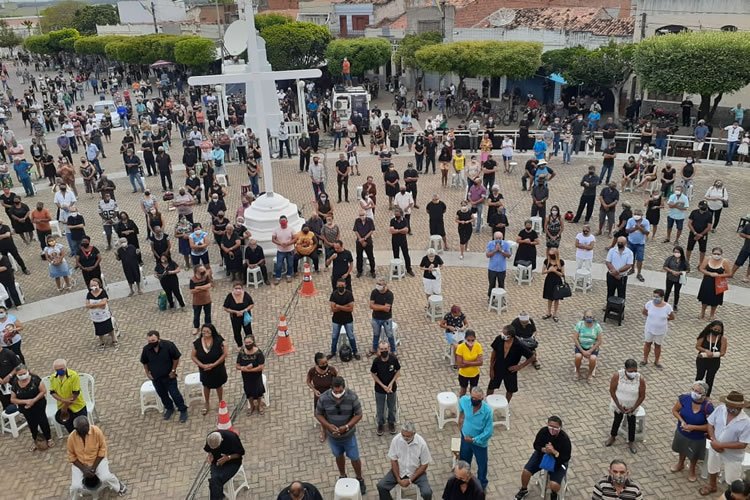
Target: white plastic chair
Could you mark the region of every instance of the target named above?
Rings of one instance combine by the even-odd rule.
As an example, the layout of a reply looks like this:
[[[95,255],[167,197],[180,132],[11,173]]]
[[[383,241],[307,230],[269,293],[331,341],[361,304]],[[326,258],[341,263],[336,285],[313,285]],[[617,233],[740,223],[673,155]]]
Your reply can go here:
[[[442,236],[438,235],[430,235],[430,243],[428,248],[434,248],[438,254],[442,254],[444,250],[443,244],[443,240]]]
[[[5,433],[10,433],[16,439],[19,435],[19,431],[29,425],[20,411],[9,414],[5,411],[0,412],[0,432]]]
[[[187,374],[184,379],[185,393],[184,398],[186,402],[189,402],[196,399],[202,401],[203,401],[202,385],[200,381],[200,373],[198,372]]]
[[[140,389],[140,403],[141,415],[143,416],[146,410],[151,408],[156,409],[160,414],[165,410],[159,397],[151,380],[147,380],[142,385]]]
[[[399,258],[400,259],[392,259],[390,262],[390,271],[389,276],[391,280],[400,280],[404,279],[405,275],[404,264],[403,260]]]
[[[217,174],[216,177],[217,183],[222,186],[227,187],[228,187],[228,181],[226,175],[222,174]]]
[[[519,285],[525,283],[531,285],[533,278],[533,270],[532,265],[516,265],[516,280]]]
[[[260,267],[250,268],[248,266],[246,276],[246,286],[254,286],[255,289],[264,284],[262,277],[262,271]]]
[[[362,498],[359,481],[357,479],[349,478],[340,478],[335,485],[333,500],[361,500]]]
[[[54,234],[61,238],[63,237],[63,233],[59,221],[55,220],[51,220],[50,222],[51,230],[52,234]]]
[[[428,300],[428,308],[424,315],[432,321],[441,320],[444,314],[444,308],[443,297],[440,295],[431,295]]]
[[[240,465],[240,467],[235,475],[225,484],[224,489],[226,496],[231,500],[236,500],[238,494],[242,489],[246,488],[250,491],[249,485],[244,468],[244,465]]]
[[[534,217],[530,217],[530,219],[532,223],[532,230],[537,232],[538,233],[543,233],[543,218],[538,216],[532,216]]]
[[[504,311],[508,311],[508,306],[507,293],[505,289],[501,288],[493,288],[491,292],[490,299],[488,305],[488,312],[494,310],[499,314]]]
[[[492,410],[493,414],[493,427],[499,425],[504,425],[508,431],[510,428],[510,415],[509,404],[505,396],[493,394],[486,397],[485,401]],[[500,411],[504,412],[505,420],[495,420],[494,415],[495,411]]]
[[[580,290],[585,293],[592,289],[592,282],[591,271],[587,269],[578,269],[575,273],[574,280],[573,291]]]
[[[266,407],[270,406],[270,392],[268,388],[267,379],[267,377],[265,373],[262,374],[262,379],[264,387],[265,392],[264,395],[264,402],[266,406]]]
[[[89,422],[93,425],[96,421],[100,420],[99,414],[96,410],[95,401],[95,381],[92,375],[85,373],[80,373],[79,375],[81,390],[85,403],[86,403],[87,415]]]
[[[452,392],[440,392],[436,398],[437,402],[436,415],[438,422],[438,427],[442,430],[446,422],[454,422],[458,425],[459,411],[459,404],[457,395]],[[456,415],[453,417],[446,417],[445,414],[446,410],[453,410]]]
[[[51,394],[50,391],[50,376],[44,376],[42,381],[46,389],[46,407],[45,412],[51,427],[55,429],[56,434],[58,438],[62,438],[64,436],[63,427],[56,421],[55,416],[57,412],[57,402]]]

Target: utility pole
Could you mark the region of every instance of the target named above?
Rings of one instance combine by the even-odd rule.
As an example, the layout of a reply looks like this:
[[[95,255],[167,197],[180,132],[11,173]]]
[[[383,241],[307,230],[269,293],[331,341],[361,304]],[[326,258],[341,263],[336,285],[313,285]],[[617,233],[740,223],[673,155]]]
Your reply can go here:
[[[158,28],[155,10],[155,4],[152,0],[151,5],[151,10],[153,21],[154,26],[155,34],[158,34]]]

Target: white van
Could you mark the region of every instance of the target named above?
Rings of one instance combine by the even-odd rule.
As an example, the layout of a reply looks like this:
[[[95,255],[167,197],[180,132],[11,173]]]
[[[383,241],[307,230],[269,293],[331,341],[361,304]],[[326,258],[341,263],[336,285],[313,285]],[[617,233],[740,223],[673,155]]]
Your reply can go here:
[[[369,133],[369,106],[371,97],[365,88],[360,86],[354,87],[335,86],[331,98],[332,121],[338,120],[344,129],[354,110],[362,116],[364,128],[363,133]]]

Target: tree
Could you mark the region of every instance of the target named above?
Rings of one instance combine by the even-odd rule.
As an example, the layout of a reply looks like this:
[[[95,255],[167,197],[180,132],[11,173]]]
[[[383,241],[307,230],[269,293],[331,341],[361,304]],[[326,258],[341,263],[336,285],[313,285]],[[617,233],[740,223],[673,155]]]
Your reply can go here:
[[[267,28],[275,25],[284,24],[290,23],[294,21],[291,17],[286,15],[275,13],[269,12],[271,13],[265,13],[259,14],[254,17],[256,29],[260,32]]]
[[[215,43],[212,40],[204,38],[193,37],[177,42],[174,47],[175,62],[193,67],[206,67],[217,59],[217,55]]]
[[[0,47],[7,48],[10,50],[11,56],[13,53],[13,49],[23,43],[23,38],[10,28],[5,20],[0,20]]]
[[[387,40],[379,38],[357,38],[353,39],[340,39],[334,40],[329,44],[325,54],[328,64],[328,69],[331,74],[337,76],[342,74],[341,66],[345,56],[350,63],[350,71],[352,75],[363,75],[365,71],[377,68],[385,64],[390,60],[392,50],[391,45]]]
[[[326,50],[332,38],[328,28],[313,23],[301,22],[290,22],[292,23],[277,24],[266,27],[259,33],[266,43],[266,51],[269,63],[275,71],[317,67],[324,63]]]
[[[87,4],[82,2],[70,0],[67,0],[51,6],[44,9],[40,12],[41,16],[39,23],[42,33],[73,27],[75,14],[78,10],[87,6]]]
[[[105,56],[106,54],[105,49],[107,44],[125,39],[127,37],[115,35],[109,35],[105,36],[91,36],[81,37],[76,40],[74,44],[74,49],[76,53],[83,55],[94,55]]]
[[[576,47],[549,51],[542,54],[542,61],[546,70],[553,73],[558,73],[571,85],[577,85],[582,84],[596,86],[610,90],[614,98],[614,110],[615,120],[619,117],[620,96],[623,88],[633,74],[635,45],[623,43],[618,44],[611,40],[608,44],[592,50],[586,49],[580,46]]]
[[[75,28],[64,28],[56,31],[52,31],[47,34],[49,37],[49,47],[52,53],[56,53],[64,51],[72,52],[75,41],[81,36]]]
[[[72,27],[76,28],[82,35],[97,35],[96,25],[114,25],[119,24],[120,20],[118,10],[116,6],[103,4],[105,5],[87,5],[78,9],[74,13]]]
[[[26,38],[23,43],[23,47],[30,52],[38,54],[51,54],[52,52],[50,48],[50,39],[49,35],[33,35]]]
[[[394,62],[405,68],[410,68],[419,72],[421,68],[419,66],[416,59],[415,54],[418,50],[426,46],[442,43],[442,36],[440,32],[432,31],[418,34],[411,34],[404,36],[399,45],[399,47],[394,56]],[[422,71],[422,75],[418,73],[417,80],[417,86],[420,87],[424,75]]]
[[[34,25],[33,21],[26,19],[28,20],[23,21],[22,25],[27,29],[28,35],[26,36],[30,36],[34,27]]]
[[[635,52],[635,69],[641,80],[643,87],[655,92],[664,93],[687,93],[701,95],[701,101],[698,116],[711,121],[724,93],[734,92],[750,84],[750,34],[746,32],[713,32],[690,32],[657,36],[641,41]],[[711,97],[715,96],[712,104]]]

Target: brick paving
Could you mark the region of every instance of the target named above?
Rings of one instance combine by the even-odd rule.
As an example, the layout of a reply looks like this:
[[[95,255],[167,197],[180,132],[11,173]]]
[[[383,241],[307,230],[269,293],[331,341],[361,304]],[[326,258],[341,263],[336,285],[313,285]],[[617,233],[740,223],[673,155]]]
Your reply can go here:
[[[647,288],[631,286],[624,325],[606,324],[598,374],[591,383],[573,381],[572,328],[585,308],[603,306],[605,286],[597,281],[591,294],[577,294],[561,303],[559,324],[539,319],[546,311],[539,275],[530,286],[518,286],[509,277],[507,287],[511,310],[499,316],[486,312],[485,269],[449,268],[444,274],[444,304],[461,304],[486,350],[499,330],[523,308],[535,317],[540,333],[541,371],[529,367],[520,373],[520,390],[511,403],[511,432],[499,426],[491,441],[488,498],[509,499],[517,489],[521,469],[530,454],[534,435],[550,414],[560,414],[574,444],[568,498],[585,498],[612,458],[625,458],[648,498],[698,498],[697,489],[704,482],[688,483],[684,474],[673,474],[668,470],[675,457],[670,447],[674,423],[670,410],[678,394],[687,391],[694,376],[695,337],[705,323],[698,320],[699,304],[694,296],[685,295],[663,354],[664,370],[644,369],[649,390],[643,407],[647,410],[647,439],[633,457],[620,440],[612,449],[602,447],[610,425],[608,379],[627,357],[640,358],[643,322],[639,308],[651,296]],[[96,353],[92,327],[83,308],[29,322],[24,331],[24,352],[32,372],[49,375],[54,358],[67,358],[72,369],[93,374],[97,382],[97,407],[108,442],[111,470],[130,486],[133,498],[185,498],[203,463],[203,436],[216,426],[215,408],[205,417],[200,416],[200,401],[192,402],[188,424],[164,423],[153,410],[141,418],[138,405],[138,389],[145,378],[138,360],[147,329],[157,328],[183,351],[180,377],[197,370],[189,357],[192,338],[190,312],[158,312],[155,292],[112,302],[123,333],[121,350]],[[252,492],[243,491],[240,498],[271,499],[294,478],[314,482],[329,499],[338,473],[327,445],[319,443],[312,425],[311,396],[303,381],[317,351],[327,352],[330,345],[330,316],[326,304],[330,287],[327,273],[313,275],[320,294],[292,302],[288,326],[297,352],[280,358],[271,353],[266,366],[272,404],[263,417],[238,415],[233,421],[248,451],[244,462]],[[456,374],[441,358],[444,340],[439,328],[422,317],[424,297],[419,277],[390,284],[396,298],[394,313],[403,343],[398,352],[403,365],[400,392],[401,419],[414,421],[435,457],[427,472],[437,498],[450,474],[450,438],[458,436],[454,423],[438,431],[434,415],[436,393],[457,388]],[[63,443],[45,453],[28,453],[29,434],[24,430],[19,440],[3,435],[3,446],[9,456],[21,458],[26,474],[7,475],[0,498],[62,498],[71,480]],[[373,390],[368,361],[345,363],[331,360],[362,399],[364,414],[358,433],[369,499],[377,498],[375,484],[390,466],[386,455],[390,438],[375,436]],[[750,186],[742,170],[706,166],[698,171],[695,194],[702,194],[714,178],[722,178],[730,191],[730,207],[724,211],[720,230],[709,237],[712,247],[717,242],[731,261],[736,257],[741,242],[734,232],[737,219],[746,210],[744,190]],[[744,360],[750,355],[750,349],[738,340],[748,308],[730,304],[720,307],[718,317],[724,321],[730,346],[714,389],[715,398],[732,390],[750,392]],[[297,283],[250,290],[256,302],[254,326],[259,345],[271,346],[279,315],[295,296]],[[570,167],[550,162],[559,174],[552,182],[550,205],[559,204],[563,212],[576,207],[587,159],[578,157]],[[308,217],[312,206],[312,191],[308,177],[298,173],[295,159],[274,163],[277,191],[297,203]],[[17,276],[30,303],[56,294],[35,247],[27,248],[15,239],[33,274]],[[509,210],[512,236],[519,230],[531,204],[527,193],[520,192],[518,174],[497,176]],[[367,174],[374,175],[379,188],[375,244],[377,250],[389,250],[384,192],[376,159],[360,152],[362,176],[351,179],[359,184]],[[455,249],[458,240],[452,219],[462,192],[440,188],[437,175],[420,178],[419,205],[424,206],[433,191],[439,192],[449,208],[446,221],[450,246]],[[371,332],[366,302],[375,281],[355,278],[355,333],[363,351],[371,343]],[[426,216],[422,208],[412,215],[413,236],[409,238],[412,260],[419,261],[427,244]],[[141,195],[130,194],[127,179],[117,179],[118,202],[143,230],[143,219],[136,205]],[[346,248],[353,250],[351,228],[358,205],[343,203],[334,206]],[[97,246],[105,246],[93,200],[82,194],[79,206]],[[230,285],[222,279],[213,291],[215,324],[231,344],[231,329],[226,314],[217,310]],[[672,247],[659,243],[665,228],[660,227],[656,242],[648,244],[646,269],[658,270]],[[232,369],[224,395],[233,410],[243,399],[240,379]],[[229,214],[239,205],[240,166],[228,167],[233,184],[227,200]],[[579,226],[566,226],[560,253],[565,260],[574,261],[572,241]],[[105,251],[104,273],[111,282],[123,279],[119,264]],[[482,251],[491,234],[486,229],[470,241],[470,251]],[[121,169],[115,153],[104,162],[109,172]],[[606,252],[600,238],[594,260],[601,263]],[[643,194],[624,193],[623,198],[642,204]],[[209,222],[204,205],[196,210],[197,220]],[[51,192],[42,190],[37,198],[51,204]],[[480,384],[486,388],[489,367],[483,366]],[[167,211],[167,228],[174,227],[175,214]],[[327,185],[334,200],[335,181],[331,174]],[[407,157],[397,157],[397,168],[403,172]],[[208,498],[205,482],[199,489],[198,498]],[[150,255],[145,257],[147,270],[154,263]],[[378,262],[380,273],[386,274],[385,262]],[[329,153],[329,175],[335,156]],[[236,353],[232,346],[229,366]],[[743,286],[738,279],[729,286]]]

